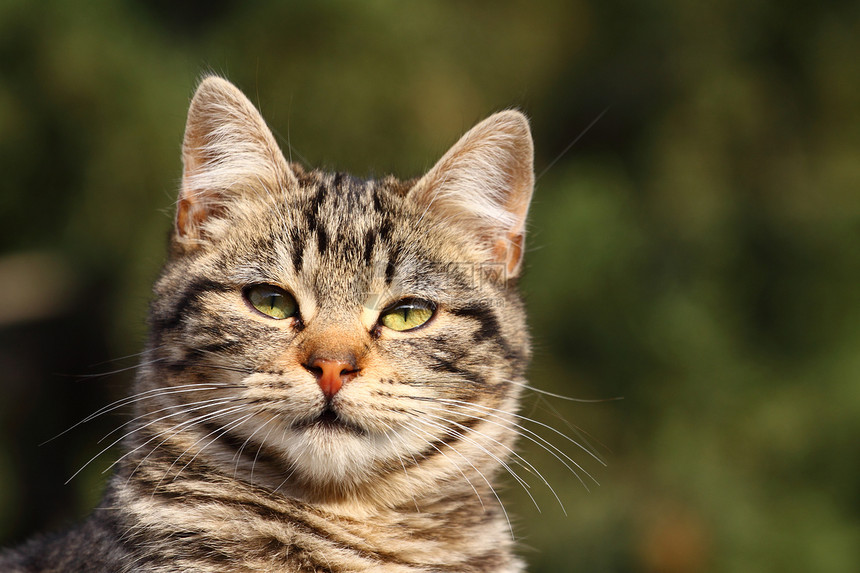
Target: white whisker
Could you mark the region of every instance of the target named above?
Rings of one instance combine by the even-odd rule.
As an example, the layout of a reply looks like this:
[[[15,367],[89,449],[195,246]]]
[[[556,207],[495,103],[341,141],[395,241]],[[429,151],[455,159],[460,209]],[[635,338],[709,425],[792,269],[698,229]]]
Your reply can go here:
[[[114,433],[125,427],[132,425],[139,420],[165,411],[183,408],[188,408],[194,406],[200,406],[224,401],[226,398],[223,397],[187,403],[181,403],[168,406],[140,415],[124,423],[99,439],[97,443],[101,443]]]
[[[139,431],[161,420],[182,414],[184,411],[180,412],[175,412],[151,421],[128,432],[115,440],[109,445],[103,449],[89,460],[64,483],[67,484],[73,479],[91,463],[96,459],[126,438]],[[135,449],[123,455],[104,470],[105,472],[109,470],[127,456],[137,450],[137,447]]]
[[[155,388],[122,398],[100,408],[86,417],[55,436],[39,445],[48,443],[64,435],[77,427],[111,411],[142,400],[175,393],[202,391],[209,389],[217,389],[232,386],[228,384],[216,383],[200,383],[198,384],[189,384],[170,387]]]
[[[411,479],[407,470],[406,466],[400,453],[396,451],[397,449],[396,445],[390,434],[394,433],[402,443],[402,439],[397,431],[388,424],[383,423],[387,430],[384,434],[391,444],[396,453],[397,457],[405,476],[407,484],[411,484]],[[409,487],[411,497],[417,513],[421,512],[414,494],[412,486]],[[413,459],[417,466],[417,461],[415,461],[413,456]]]
[[[140,460],[135,468],[130,474],[129,480],[145,461],[162,445],[168,440],[182,431],[186,426],[190,426],[205,420],[212,416],[221,414],[234,408],[240,408],[243,406],[231,406],[213,413],[208,413],[179,423],[165,430],[159,431],[143,443],[127,452],[111,464],[105,471],[119,464],[122,460],[138,451],[145,446],[168,433],[173,432],[154,447],[150,451],[144,458]],[[156,422],[169,418],[190,413],[200,409],[198,408],[185,408],[187,409],[164,416],[130,432],[125,436],[128,436]],[[215,403],[207,404],[206,407],[215,406],[220,406],[232,403],[238,400],[234,398],[228,398]]]
[[[497,463],[504,468],[507,473],[512,476],[523,489],[535,506],[539,513],[541,512],[539,505],[530,492],[531,485],[527,482],[512,469],[509,464],[488,449],[476,440],[462,433],[438,423],[430,421],[426,419],[422,421],[444,432],[449,435],[468,442],[475,446],[490,457]]]
[[[435,438],[431,432],[407,422],[404,429],[412,431],[414,435],[420,438],[421,436],[414,432],[421,431],[428,435],[431,439],[425,439],[425,442],[432,447],[454,466],[464,478],[475,494],[481,505],[483,511],[486,511],[483,499],[472,482],[465,474],[459,466],[451,461],[434,442]],[[479,475],[486,484],[497,501],[504,515],[510,531],[512,539],[515,539],[513,528],[505,507],[500,497],[491,483],[486,477],[471,461],[455,448],[448,444],[448,448],[458,455]]]
[[[233,477],[237,477],[242,454],[245,448],[257,433],[271,423],[275,419],[271,417],[267,420],[249,435],[236,452],[233,457],[235,463]]]
[[[541,426],[565,439],[579,448],[602,465],[606,467],[606,463],[593,452],[575,440],[549,425],[534,419],[519,414],[498,409],[478,404],[449,399],[441,398],[437,401],[466,407],[478,408],[496,417],[504,419],[500,414],[510,416]],[[518,427],[542,439],[539,435],[519,424]]]
[[[599,399],[582,399],[554,393],[534,387],[526,383],[520,381],[505,379],[505,382],[516,385],[533,392],[560,399],[580,403],[587,403],[591,404],[622,400],[624,398],[619,396],[609,398]]]
[[[471,429],[457,422],[442,417],[429,414],[434,417],[441,420],[452,423],[464,430],[473,432],[493,442],[502,447],[512,456],[514,460],[523,463],[526,469],[538,476],[551,492],[561,508],[564,515],[568,515],[561,500],[554,489],[539,471],[527,460],[508,446],[489,436],[474,429]],[[481,419],[486,422],[506,429],[510,429],[510,427],[491,420],[469,416],[474,419]],[[458,414],[455,411],[446,409],[439,408],[438,411],[453,414]],[[541,512],[539,506],[537,511]]]
[[[165,473],[165,477],[179,460],[199,443],[213,434],[217,434],[214,438],[196,452],[191,458],[174,476],[172,481],[176,481],[179,476],[197,457],[201,453],[214,442],[229,431],[240,425],[255,415],[257,412],[251,412],[235,420],[212,431],[199,439],[180,454],[177,458],[168,468]]]

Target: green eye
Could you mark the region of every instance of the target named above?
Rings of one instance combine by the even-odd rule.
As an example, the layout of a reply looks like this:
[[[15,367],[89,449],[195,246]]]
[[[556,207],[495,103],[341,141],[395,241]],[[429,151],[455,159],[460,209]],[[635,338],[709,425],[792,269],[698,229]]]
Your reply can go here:
[[[252,286],[246,289],[245,294],[246,299],[254,309],[271,318],[280,320],[288,318],[296,315],[298,310],[297,302],[293,296],[280,288],[270,285],[262,285]]]
[[[380,322],[386,327],[396,331],[407,331],[418,327],[424,324],[433,316],[435,309],[435,305],[429,301],[417,300],[407,300],[399,303],[383,312],[380,317]]]

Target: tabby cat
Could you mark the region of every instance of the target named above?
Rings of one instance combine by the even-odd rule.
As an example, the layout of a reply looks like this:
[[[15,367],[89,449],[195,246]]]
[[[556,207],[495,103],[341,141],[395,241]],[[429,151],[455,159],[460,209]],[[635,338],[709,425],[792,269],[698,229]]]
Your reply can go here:
[[[235,86],[215,76],[201,82],[190,105],[183,145],[183,174],[167,263],[155,285],[149,320],[150,334],[133,395],[110,408],[133,404],[134,416],[125,429],[121,455],[102,502],[89,519],[63,534],[38,538],[0,555],[0,572],[126,572],[517,572],[524,566],[514,553],[509,521],[495,491],[498,474],[508,471],[518,425],[516,412],[530,352],[523,305],[513,286],[522,266],[525,222],[533,187],[533,147],[527,119],[517,111],[498,112],[471,129],[419,180],[361,180],[342,173],[308,171],[287,162],[258,111]]]

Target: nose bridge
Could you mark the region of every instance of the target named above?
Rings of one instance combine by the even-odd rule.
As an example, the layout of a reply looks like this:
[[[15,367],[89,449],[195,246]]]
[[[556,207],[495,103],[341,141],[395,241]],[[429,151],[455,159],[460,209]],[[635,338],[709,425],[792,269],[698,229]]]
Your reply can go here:
[[[307,364],[315,359],[336,361],[355,365],[365,351],[369,335],[357,316],[339,315],[332,314],[328,316],[317,316],[311,323],[306,326],[302,346],[303,358]]]

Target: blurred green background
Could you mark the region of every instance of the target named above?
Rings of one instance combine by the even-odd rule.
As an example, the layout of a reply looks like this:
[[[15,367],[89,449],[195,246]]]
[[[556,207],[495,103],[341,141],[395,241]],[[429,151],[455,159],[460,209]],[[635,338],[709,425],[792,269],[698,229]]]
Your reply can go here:
[[[180,168],[179,150],[188,100],[202,71],[215,71],[234,81],[256,102],[294,161],[365,175],[418,176],[469,126],[499,108],[520,107],[532,118],[539,176],[531,219],[524,289],[535,341],[532,385],[595,403],[578,403],[531,394],[523,413],[590,442],[607,466],[550,432],[532,425],[584,466],[601,483],[588,491],[552,456],[524,442],[525,457],[542,470],[568,511],[567,517],[539,479],[530,478],[541,513],[512,482],[504,493],[532,571],[653,572],[860,572],[860,5],[856,1],[782,2],[756,0],[619,2],[614,0],[441,2],[105,1],[78,2],[2,0],[0,12],[0,545],[81,517],[96,503],[110,452],[65,486],[63,482],[104,446],[98,439],[123,421],[120,415],[103,416],[45,445],[38,445],[125,392],[145,334],[143,323],[150,285],[163,258]]]

